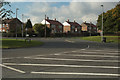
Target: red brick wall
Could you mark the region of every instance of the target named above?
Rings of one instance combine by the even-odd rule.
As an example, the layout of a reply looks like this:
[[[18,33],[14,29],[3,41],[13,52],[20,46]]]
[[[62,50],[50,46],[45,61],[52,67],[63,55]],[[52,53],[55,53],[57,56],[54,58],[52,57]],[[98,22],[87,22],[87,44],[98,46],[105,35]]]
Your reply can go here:
[[[70,26],[64,26],[63,28],[63,32],[66,33],[69,31],[71,31],[71,30]]]

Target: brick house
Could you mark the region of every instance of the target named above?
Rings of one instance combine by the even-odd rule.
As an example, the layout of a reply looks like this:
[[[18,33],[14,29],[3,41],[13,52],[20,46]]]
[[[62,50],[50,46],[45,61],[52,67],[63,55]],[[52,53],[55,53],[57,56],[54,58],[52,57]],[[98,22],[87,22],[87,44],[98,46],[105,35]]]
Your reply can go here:
[[[74,22],[70,22],[68,18],[68,21],[66,21],[62,24],[64,25],[63,32],[66,33],[70,32],[73,33],[80,33],[81,31],[81,25],[79,25],[74,19]]]
[[[55,19],[54,20],[50,20],[47,16],[47,19],[43,20],[41,23],[41,24],[45,24],[45,20],[46,22],[47,27],[51,29],[51,32],[52,34],[57,33],[63,33],[63,27],[62,23],[61,23]]]
[[[16,31],[16,27],[17,25],[17,30],[20,29],[21,29],[22,23],[18,18],[13,18],[11,19],[6,19],[1,22],[3,23],[0,23],[0,32],[15,32]]]
[[[82,31],[85,32],[93,33],[97,33],[97,26],[92,23],[88,23],[84,22],[80,25],[82,26]]]

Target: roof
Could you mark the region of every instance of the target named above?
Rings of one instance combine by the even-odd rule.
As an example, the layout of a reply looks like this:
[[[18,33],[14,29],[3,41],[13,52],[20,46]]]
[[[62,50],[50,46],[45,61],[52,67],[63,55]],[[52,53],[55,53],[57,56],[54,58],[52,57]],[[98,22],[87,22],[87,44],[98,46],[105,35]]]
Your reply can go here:
[[[51,24],[58,25],[62,25],[63,27],[62,23],[58,22],[60,21],[54,20],[47,19],[45,20]]]
[[[3,23],[10,23],[10,22],[18,20],[21,24],[22,22],[17,18],[13,18],[11,19],[7,19],[3,20]]]
[[[94,27],[98,27],[92,23],[88,23],[84,22],[83,24],[87,25],[88,26],[92,25],[90,26]]]
[[[77,23],[78,22],[73,21],[75,22],[65,21],[71,25],[76,26],[82,26]]]

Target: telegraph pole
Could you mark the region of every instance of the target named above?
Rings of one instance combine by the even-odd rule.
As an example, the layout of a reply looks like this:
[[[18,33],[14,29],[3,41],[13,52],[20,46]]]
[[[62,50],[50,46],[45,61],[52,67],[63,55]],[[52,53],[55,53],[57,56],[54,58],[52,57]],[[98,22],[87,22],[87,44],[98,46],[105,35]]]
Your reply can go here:
[[[101,37],[101,41],[103,41],[103,35],[104,37],[103,32],[103,11],[104,13],[103,8],[105,6],[101,5],[102,9],[102,28]]]
[[[90,37],[91,35],[91,31],[92,33],[91,29],[92,31],[91,22],[91,18],[90,21]]]
[[[16,40],[17,38],[17,20],[16,22]],[[16,8],[16,20],[17,18],[17,11],[20,9]]]
[[[24,14],[22,14],[22,38],[24,36],[23,31],[23,27],[24,21],[23,20]]]
[[[46,14],[45,16],[45,38],[46,36]]]

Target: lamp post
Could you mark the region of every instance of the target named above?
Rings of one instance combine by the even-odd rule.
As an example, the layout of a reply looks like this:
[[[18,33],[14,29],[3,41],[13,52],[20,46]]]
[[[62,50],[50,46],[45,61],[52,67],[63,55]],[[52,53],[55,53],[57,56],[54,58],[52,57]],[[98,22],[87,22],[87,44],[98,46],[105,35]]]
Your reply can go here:
[[[24,25],[23,20],[24,15],[22,13],[22,38],[24,36],[23,31],[23,23]]]
[[[17,20],[16,22],[16,40],[17,38]],[[16,20],[17,18],[17,12],[19,9],[20,8],[16,8]]]
[[[90,20],[90,37],[91,35],[92,29],[91,22],[91,18]]]
[[[46,14],[45,16],[45,38],[46,36]]]
[[[104,13],[103,9],[104,7],[105,6],[101,5],[102,9],[102,26],[101,37],[101,41],[103,41],[103,35],[104,37],[103,32],[103,11]]]

